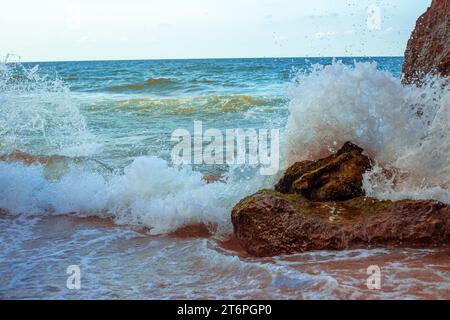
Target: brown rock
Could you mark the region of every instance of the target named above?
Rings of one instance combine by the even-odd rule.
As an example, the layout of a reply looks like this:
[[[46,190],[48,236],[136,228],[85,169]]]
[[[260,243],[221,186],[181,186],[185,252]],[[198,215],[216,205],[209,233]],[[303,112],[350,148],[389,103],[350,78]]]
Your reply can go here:
[[[225,183],[225,182],[221,176],[211,175],[206,175],[202,177],[202,179],[206,184],[210,184],[220,182]]]
[[[403,67],[403,83],[415,83],[419,84],[424,75],[429,74],[439,74],[445,76],[450,76],[450,1],[446,0],[433,0],[431,5],[425,13],[417,20],[415,28],[408,43],[405,55],[405,61]]]
[[[362,187],[363,174],[371,167],[371,160],[366,156],[362,154],[363,149],[347,141],[342,148],[336,153],[326,158],[314,161],[306,161],[298,162],[288,168],[285,174],[275,187],[275,190],[284,193],[298,193],[311,200],[320,201],[332,201],[345,200],[364,195]]]
[[[55,162],[63,162],[67,160],[67,158],[63,156],[37,156],[27,153],[19,151],[15,151],[11,153],[4,155],[0,155],[0,162],[14,162],[18,161],[22,162],[27,165],[40,164],[47,165],[51,164]]]
[[[169,236],[175,237],[178,238],[207,238],[211,237],[213,231],[214,232],[217,228],[217,226],[213,225],[208,225],[201,223],[195,223],[193,224],[188,224],[181,227],[170,233],[169,232]]]
[[[232,212],[232,221],[236,238],[247,252],[256,256],[268,256],[301,252],[309,250],[339,250],[351,248],[386,246],[428,246],[450,243],[450,206],[436,201],[419,201],[405,200],[396,202],[388,201],[382,201],[371,198],[360,197],[338,203],[322,202],[313,202],[294,194],[284,194],[269,190],[263,190],[253,195],[244,199],[236,205]]]

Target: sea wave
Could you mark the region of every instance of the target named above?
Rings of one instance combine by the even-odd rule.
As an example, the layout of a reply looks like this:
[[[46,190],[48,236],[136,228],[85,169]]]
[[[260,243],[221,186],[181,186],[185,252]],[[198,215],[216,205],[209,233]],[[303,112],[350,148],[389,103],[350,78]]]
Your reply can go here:
[[[96,110],[111,108],[114,110],[164,114],[170,114],[174,115],[179,114],[190,113],[195,114],[199,113],[234,112],[244,112],[253,109],[259,109],[265,112],[271,112],[280,106],[285,106],[287,101],[284,97],[264,96],[232,95],[205,95],[200,96],[173,98],[143,98],[123,99],[107,100],[99,102],[93,107]]]
[[[181,87],[182,84],[173,79],[165,78],[152,78],[140,83],[129,84],[114,86],[110,87],[109,90],[115,92],[122,92],[133,91],[137,92],[142,91],[162,91],[173,90]]]
[[[263,177],[247,180],[231,173],[225,178],[227,183],[217,183],[209,184],[203,180],[200,172],[193,171],[190,167],[176,168],[169,166],[167,162],[157,157],[148,156],[135,158],[131,164],[125,168],[123,173],[107,175],[88,169],[82,165],[71,165],[58,179],[48,179],[49,173],[45,165],[36,163],[31,166],[20,162],[7,163],[0,161],[0,207],[11,213],[31,215],[40,214],[75,214],[81,216],[97,216],[114,219],[117,224],[148,226],[151,234],[169,233],[185,225],[202,223],[208,225],[214,225],[214,229],[221,233],[230,231],[230,212],[235,203],[247,195],[256,191],[265,185]],[[59,166],[54,170],[62,170]]]
[[[154,156],[135,157],[123,170],[105,170],[105,166],[95,160],[95,150],[99,145],[87,143],[95,140],[88,130],[85,120],[67,88],[60,81],[50,82],[37,75],[37,69],[29,70],[20,65],[4,65],[1,80],[2,92],[1,96],[2,104],[0,121],[6,125],[0,135],[1,150],[0,165],[0,207],[12,213],[28,215],[59,214],[89,215],[112,218],[119,224],[147,226],[152,234],[167,233],[187,224],[202,223],[215,226],[215,230],[230,230],[229,213],[233,205],[243,197],[255,191],[264,184],[263,178],[248,180],[240,174],[234,174],[233,170],[226,174],[227,183],[206,184],[201,173],[189,167],[179,168],[172,167],[166,161]],[[19,71],[25,76],[26,83],[13,81],[12,77]],[[248,97],[236,99],[247,104],[258,103]],[[215,97],[212,103],[225,103]],[[32,145],[39,145],[35,150]],[[86,158],[85,151],[90,151]],[[87,135],[93,140],[85,139]]]
[[[66,154],[69,159],[63,166],[50,165],[44,161],[26,161],[15,159],[0,162],[0,207],[14,213],[29,214],[61,214],[92,215],[112,218],[119,224],[141,225],[149,227],[152,234],[168,233],[186,224],[202,223],[217,226],[219,231],[231,232],[230,210],[242,198],[262,188],[272,186],[276,177],[253,176],[249,178],[239,173],[239,168],[232,168],[225,175],[226,183],[207,184],[202,178],[202,174],[190,167],[178,168],[155,156],[136,157],[122,170],[104,170],[88,161],[74,161],[85,145],[95,141],[88,129],[85,120],[65,87],[38,77],[35,72],[28,71],[26,84],[11,81],[9,67],[2,66],[0,122],[5,125],[0,137],[2,154],[9,154],[9,150],[25,151],[35,155],[33,144],[38,144],[45,154]],[[297,160],[314,158],[334,152],[344,141],[350,140],[360,145],[378,161],[378,166],[365,176],[364,186],[368,194],[382,198],[433,198],[450,203],[449,183],[450,133],[448,121],[450,101],[449,89],[442,89],[438,80],[420,88],[402,85],[399,79],[384,71],[378,71],[375,63],[356,63],[353,67],[336,62],[329,66],[317,67],[309,74],[300,74],[290,88],[289,116],[284,145],[285,165]],[[227,95],[177,99],[140,99],[124,100],[123,106],[132,109],[141,106],[175,112],[191,108],[197,112],[208,112],[208,107],[213,110],[241,112],[247,108],[264,107],[272,102],[273,98]],[[401,172],[395,180],[386,178],[379,166]],[[87,158],[95,160],[95,151]],[[166,108],[171,102],[175,107]],[[23,99],[34,102],[26,104]]]
[[[290,90],[291,100],[289,108],[290,114],[287,127],[286,148],[289,163],[299,160],[312,159],[329,154],[337,149],[346,141],[350,140],[364,148],[379,164],[374,170],[366,174],[364,186],[368,194],[384,199],[421,198],[432,198],[450,203],[450,126],[448,121],[450,114],[450,89],[442,85],[442,78],[429,78],[424,86],[403,85],[399,79],[388,72],[377,70],[377,63],[355,63],[352,67],[339,62],[335,62],[329,66],[316,66],[311,74],[299,74]],[[387,178],[386,171],[392,172]]]

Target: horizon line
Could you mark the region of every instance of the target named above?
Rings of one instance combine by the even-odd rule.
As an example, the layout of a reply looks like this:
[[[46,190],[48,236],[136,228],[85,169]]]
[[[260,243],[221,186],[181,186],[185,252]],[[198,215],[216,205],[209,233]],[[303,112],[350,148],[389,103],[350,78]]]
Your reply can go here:
[[[20,55],[15,55],[19,57],[19,63],[59,63],[82,62],[102,62],[125,61],[165,61],[184,60],[188,61],[197,60],[233,60],[256,59],[309,59],[332,58],[338,59],[343,58],[404,58],[404,55],[362,55],[348,56],[344,55],[340,56],[295,56],[255,57],[225,57],[193,58],[147,58],[125,59],[97,59],[75,60],[58,60],[30,61],[24,61],[20,60]]]

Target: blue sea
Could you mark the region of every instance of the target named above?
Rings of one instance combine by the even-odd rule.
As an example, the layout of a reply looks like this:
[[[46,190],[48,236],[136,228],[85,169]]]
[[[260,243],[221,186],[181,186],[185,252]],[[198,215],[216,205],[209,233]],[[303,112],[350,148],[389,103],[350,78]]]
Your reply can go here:
[[[131,158],[142,155],[154,155],[168,160],[173,143],[170,142],[170,135],[177,127],[192,130],[194,120],[203,122],[204,128],[282,128],[286,123],[288,117],[289,87],[298,72],[308,72],[315,64],[324,65],[331,65],[334,58],[288,58],[267,59],[166,60],[27,63],[22,66],[30,69],[37,66],[39,75],[59,79],[70,92],[70,98],[85,120],[87,129],[96,138],[89,142],[100,145],[102,150],[96,154],[96,159],[103,161],[109,165],[123,165]],[[346,64],[352,64],[356,61],[376,61],[380,70],[388,70],[396,76],[400,75],[403,58],[340,58]],[[45,141],[48,149],[44,151],[41,144],[26,145],[25,151],[35,150],[39,154],[51,154],[61,152],[51,146],[52,141]],[[81,156],[91,150],[79,150]],[[72,145],[80,145],[80,141],[74,141]]]
[[[432,152],[450,137],[443,130],[439,105],[447,103],[448,97],[427,87],[417,88],[402,85],[400,80],[403,58],[395,57],[331,58],[287,58],[57,62],[24,63],[9,61],[0,64],[0,267],[0,298],[31,299],[89,298],[100,299],[199,299],[230,298],[285,299],[450,298],[450,260],[446,250],[392,249],[325,251],[262,259],[252,258],[240,249],[233,239],[229,212],[238,201],[262,188],[273,186],[288,165],[297,160],[312,158],[335,151],[344,141],[351,140],[363,147],[383,165],[390,165],[409,172],[420,172],[431,180],[418,176],[395,188],[387,181],[378,180],[377,171],[367,178],[366,191],[375,196],[389,199],[430,197],[449,203],[448,180],[443,178],[448,171],[448,150],[439,155]],[[280,172],[273,176],[261,176],[254,166],[210,165],[204,164],[176,166],[170,161],[175,142],[170,138],[177,128],[193,132],[194,121],[201,121],[204,129],[280,129]],[[384,267],[386,287],[381,294],[365,288],[366,267],[379,263]],[[70,288],[67,282],[69,266],[77,266],[81,272],[81,288]],[[413,117],[428,104],[430,112],[419,121]],[[208,184],[203,176],[212,176],[223,181]],[[435,164],[429,169],[420,167],[424,162]]]

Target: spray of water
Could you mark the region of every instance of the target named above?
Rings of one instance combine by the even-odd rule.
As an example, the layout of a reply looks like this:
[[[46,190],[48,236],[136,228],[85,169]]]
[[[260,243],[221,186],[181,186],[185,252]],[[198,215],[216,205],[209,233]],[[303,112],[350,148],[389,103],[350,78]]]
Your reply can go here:
[[[46,75],[40,75],[38,66],[30,68],[16,61],[12,61],[9,55],[0,65],[0,148],[2,155],[15,151],[53,155],[54,154],[63,154],[71,151],[76,156],[76,150],[83,150],[82,146],[92,143],[93,138],[87,128],[85,120],[73,100],[66,84],[57,78],[51,79]]]
[[[450,129],[448,120],[450,115],[450,90],[443,86],[443,79],[429,78],[422,87],[406,86],[388,72],[377,70],[377,63],[355,63],[352,67],[339,62],[335,62],[329,66],[315,66],[311,74],[299,74],[291,88],[290,116],[288,121],[286,146],[289,163],[299,160],[316,158],[327,155],[349,140],[365,148],[366,152],[378,162],[377,166],[365,176],[364,186],[368,194],[381,198],[395,199],[406,198],[433,198],[450,203]]]

